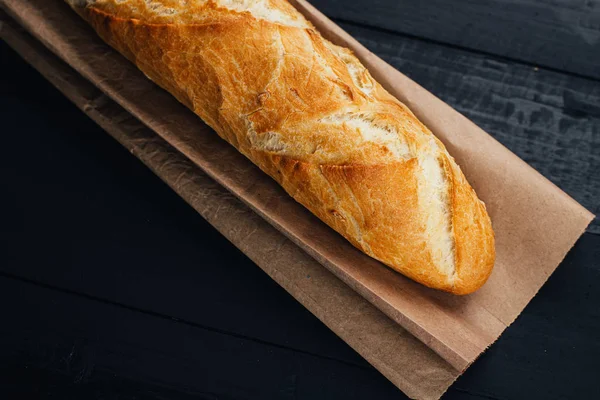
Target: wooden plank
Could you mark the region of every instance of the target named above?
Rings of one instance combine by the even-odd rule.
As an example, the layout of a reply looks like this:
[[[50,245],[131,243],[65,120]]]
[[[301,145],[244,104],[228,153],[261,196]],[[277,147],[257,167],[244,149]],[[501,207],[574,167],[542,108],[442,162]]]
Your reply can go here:
[[[600,82],[546,70],[479,54],[347,24],[340,25],[375,53],[465,115],[489,133],[537,170],[595,214],[600,214],[600,124]],[[589,227],[590,232],[600,233],[600,223],[597,218]]]
[[[463,0],[457,1],[433,0],[425,2],[405,0],[312,0],[315,6],[338,22],[345,20],[395,32],[487,53],[600,79],[600,0],[591,0],[574,2],[538,0]]]
[[[166,318],[161,318],[0,276],[0,309],[2,316],[0,327],[0,398],[186,398],[227,399],[281,399],[312,398],[315,393],[328,398],[362,399],[372,397],[386,399],[404,398],[401,393],[374,369],[341,362],[196,327]]]
[[[583,399],[600,398],[600,386],[596,380],[600,372],[597,361],[600,356],[600,295],[600,279],[600,235],[585,233],[563,262],[520,316],[505,332],[496,343],[462,375],[453,387],[458,390],[464,389],[495,399]]]
[[[86,398],[95,393],[107,398],[128,395],[135,398],[153,393],[169,398],[183,398],[193,395],[209,398],[268,398],[281,399],[322,396],[330,399],[403,398],[388,382],[369,368],[254,341],[164,317],[95,299],[86,298],[49,287],[0,276],[0,309],[3,317],[0,332],[0,397],[14,398],[15,393],[58,398]],[[600,394],[596,379],[598,371],[597,360],[600,355],[599,316],[600,292],[594,289],[600,281],[600,235],[586,234],[524,313],[490,350],[480,358],[450,390],[446,398],[510,399],[515,398],[597,398]],[[129,291],[136,294],[136,287],[132,284]]]

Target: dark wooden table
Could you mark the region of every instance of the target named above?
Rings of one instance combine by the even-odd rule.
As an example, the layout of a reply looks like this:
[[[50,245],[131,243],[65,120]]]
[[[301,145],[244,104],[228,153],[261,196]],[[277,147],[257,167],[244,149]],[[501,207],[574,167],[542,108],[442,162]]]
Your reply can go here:
[[[228,242],[145,167],[92,122],[2,43],[1,52],[0,114],[2,119],[0,220],[0,398],[119,399],[330,399],[403,398],[402,394]],[[567,2],[484,0],[473,1],[317,0],[312,2],[380,56],[462,112],[589,209],[600,213],[600,1]],[[600,398],[600,223],[596,219],[527,309],[496,343],[449,390],[447,398],[481,399],[558,398]]]

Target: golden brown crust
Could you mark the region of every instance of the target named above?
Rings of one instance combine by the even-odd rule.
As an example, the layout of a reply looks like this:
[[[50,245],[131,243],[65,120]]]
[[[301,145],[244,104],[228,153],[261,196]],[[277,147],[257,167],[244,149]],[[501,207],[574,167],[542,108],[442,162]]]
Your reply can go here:
[[[94,27],[101,37],[133,62],[152,80],[170,92],[197,114],[221,136],[281,184],[288,193],[361,250],[414,280],[431,287],[459,294],[471,293],[484,284],[494,264],[494,239],[489,216],[457,165],[441,143],[404,105],[387,93],[349,51],[329,43],[285,0],[191,0],[185,3],[175,0],[67,0]]]

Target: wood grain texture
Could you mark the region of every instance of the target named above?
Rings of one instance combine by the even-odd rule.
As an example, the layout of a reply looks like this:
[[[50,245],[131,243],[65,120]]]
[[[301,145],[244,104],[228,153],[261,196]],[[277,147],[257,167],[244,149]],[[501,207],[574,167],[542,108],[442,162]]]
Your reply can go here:
[[[0,299],[2,303],[3,323],[0,329],[0,397],[5,398],[155,398],[180,398],[186,396],[208,399],[290,399],[306,397],[313,393],[321,393],[323,397],[361,399],[372,395],[378,398],[395,398],[399,391],[371,368],[349,364],[222,333],[124,307],[0,276]],[[12,302],[20,307],[7,307]]]
[[[435,0],[426,2],[405,0],[312,0],[315,6],[333,19],[351,21],[400,33],[424,38],[489,54],[493,54],[600,79],[600,0],[571,1],[567,0],[467,0],[457,1]]]
[[[600,124],[600,81],[588,79],[532,67],[516,62],[511,62],[488,56],[450,48],[416,39],[407,38],[349,24],[340,25],[376,54],[419,83],[480,126],[537,170],[595,214],[600,214]],[[600,233],[600,223],[597,218],[589,227],[590,232]]]

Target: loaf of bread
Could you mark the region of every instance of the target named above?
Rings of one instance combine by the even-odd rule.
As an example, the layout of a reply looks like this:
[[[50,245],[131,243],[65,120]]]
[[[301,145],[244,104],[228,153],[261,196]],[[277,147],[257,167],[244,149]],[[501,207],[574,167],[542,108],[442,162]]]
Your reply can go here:
[[[430,287],[458,294],[469,294],[482,286],[491,272],[495,260],[494,236],[486,209],[443,144],[399,101],[384,90],[350,51],[326,41],[305,18],[285,0],[66,0],[74,9],[87,20],[104,40],[134,63],[151,79],[196,113],[222,137],[274,179],[295,199],[362,251],[412,279]]]

